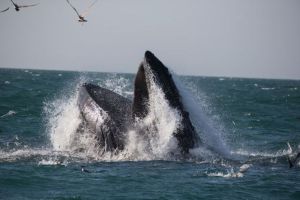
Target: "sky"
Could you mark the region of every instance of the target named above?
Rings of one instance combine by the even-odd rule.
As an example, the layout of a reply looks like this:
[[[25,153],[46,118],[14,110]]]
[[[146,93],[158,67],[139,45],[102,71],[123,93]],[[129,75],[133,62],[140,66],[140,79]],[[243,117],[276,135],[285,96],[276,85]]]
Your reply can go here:
[[[136,73],[139,63],[143,60],[144,50],[150,50],[175,73],[183,75],[216,76],[267,78],[300,79],[300,0],[294,0],[131,0],[99,0],[90,11],[87,17],[88,22],[83,25],[77,22],[77,15],[64,0],[14,0],[20,4],[40,3],[37,7],[25,8],[18,12],[14,10],[9,0],[0,0],[0,10],[11,7],[9,11],[0,14],[0,68],[22,68],[45,69],[74,70],[108,72]],[[81,12],[85,10],[92,1],[88,0],[70,0],[75,7]]]

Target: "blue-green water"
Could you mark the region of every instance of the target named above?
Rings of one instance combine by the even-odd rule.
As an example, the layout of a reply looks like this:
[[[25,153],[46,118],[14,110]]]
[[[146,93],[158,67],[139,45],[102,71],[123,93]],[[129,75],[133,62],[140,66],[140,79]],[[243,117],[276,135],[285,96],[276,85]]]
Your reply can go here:
[[[300,185],[299,164],[290,170],[286,157],[299,151],[300,139],[300,81],[284,80],[269,80],[230,78],[178,77],[179,81],[189,92],[195,101],[190,107],[194,117],[193,121],[209,126],[199,134],[217,153],[209,153],[203,148],[195,150],[195,159],[179,160],[160,157],[153,159],[146,157],[132,157],[124,155],[120,157],[101,158],[88,151],[76,151],[77,143],[82,149],[87,142],[75,143],[70,141],[77,137],[74,133],[76,122],[76,88],[81,82],[88,81],[108,88],[132,99],[132,83],[135,75],[126,74],[88,73],[52,71],[0,69],[0,199],[300,199]],[[241,176],[235,177],[239,169],[245,163],[249,164],[249,169]],[[83,164],[91,173],[80,172]],[[231,155],[222,154],[222,149]],[[287,142],[289,142],[293,150],[288,148]]]

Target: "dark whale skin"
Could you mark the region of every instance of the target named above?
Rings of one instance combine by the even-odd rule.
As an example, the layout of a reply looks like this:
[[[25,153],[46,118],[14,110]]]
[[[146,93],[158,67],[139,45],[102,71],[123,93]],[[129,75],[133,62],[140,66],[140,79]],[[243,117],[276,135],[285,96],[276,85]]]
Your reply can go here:
[[[78,102],[78,106],[82,117],[88,129],[94,133],[100,147],[104,148],[105,151],[109,151],[122,150],[124,147],[124,143],[126,138],[125,134],[132,123],[131,108],[132,102],[128,99],[107,89],[103,88],[99,86],[88,83],[81,85],[79,93]],[[107,116],[106,117],[103,123],[101,123],[103,115]]]

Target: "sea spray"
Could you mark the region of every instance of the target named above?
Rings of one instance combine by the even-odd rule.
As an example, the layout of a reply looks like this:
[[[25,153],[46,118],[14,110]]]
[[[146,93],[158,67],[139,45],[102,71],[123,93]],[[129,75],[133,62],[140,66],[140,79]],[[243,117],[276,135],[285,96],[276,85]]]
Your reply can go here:
[[[146,73],[149,73],[149,113],[145,120],[151,121],[155,121],[155,128],[157,129],[151,131],[157,131],[157,138],[154,137],[152,141],[153,153],[158,155],[165,156],[170,152],[174,152],[177,148],[177,141],[173,134],[177,130],[180,125],[181,121],[181,117],[178,111],[170,106],[168,101],[166,100],[165,95],[160,87],[156,82],[152,72],[146,70]]]
[[[112,75],[107,77],[104,81],[99,83],[99,85],[112,91],[118,94],[127,98],[132,98],[133,93],[131,85],[130,80],[121,76],[116,74],[112,74]]]
[[[181,124],[181,116],[177,110],[171,107],[165,97],[165,95],[160,87],[157,83],[151,71],[146,69],[148,75],[147,83],[149,87],[149,112],[146,117],[137,121],[137,127],[147,133],[143,135],[138,130],[130,129],[127,134],[127,142],[123,151],[118,156],[110,153],[104,153],[97,147],[97,142],[94,135],[87,129],[81,129],[80,133],[78,130],[82,122],[77,104],[79,88],[85,80],[82,78],[69,87],[67,91],[60,94],[51,102],[46,103],[44,109],[47,114],[47,126],[53,150],[60,151],[72,151],[73,153],[79,150],[89,156],[95,159],[106,160],[140,160],[171,159],[173,154],[178,152],[178,146],[177,141],[173,134]],[[199,134],[203,143],[216,150],[220,154],[228,156],[230,152],[224,142],[222,137],[210,119],[204,113],[203,108],[182,85],[175,75],[174,80],[182,96],[183,103],[190,115],[192,121]],[[113,76],[105,79],[98,84],[112,90],[116,87],[118,93],[123,95],[130,92],[129,80]],[[210,152],[202,148],[194,149],[190,152],[200,157],[211,156]],[[97,112],[93,115],[100,115]]]
[[[70,150],[73,137],[76,132],[77,128],[80,123],[79,110],[76,104],[77,103],[78,91],[76,88],[72,93],[68,95],[64,95],[60,98],[59,98],[48,104],[46,104],[45,111],[48,115],[48,122],[47,126],[49,130],[50,139],[54,150],[58,150],[63,151]]]
[[[87,80],[85,76],[83,76],[63,88],[62,91],[55,95],[54,99],[48,101],[44,103],[44,113],[47,130],[53,151],[68,152],[72,156],[92,159],[95,160],[108,160],[123,159],[118,157],[111,157],[114,155],[108,152],[106,154],[97,144],[96,135],[87,128],[81,116],[77,101],[78,102],[79,90],[83,83],[94,80]],[[105,113],[98,111],[95,107],[95,110],[88,112],[90,117],[94,117],[97,118],[97,126],[101,126],[104,122],[106,117]],[[113,76],[113,79],[105,79],[104,83],[100,82],[99,84],[103,84],[107,86],[115,86],[124,83],[128,79],[119,79]],[[120,86],[118,92],[122,92],[124,88]]]
[[[128,141],[126,149],[129,154],[135,154],[141,158],[139,159],[144,159],[148,160],[153,159],[170,159],[170,154],[177,153],[178,149],[177,141],[173,134],[177,130],[180,125],[181,117],[178,111],[170,106],[168,102],[165,97],[165,95],[160,87],[156,82],[152,72],[145,67],[146,73],[148,73],[147,78],[147,83],[149,90],[149,97],[148,108],[149,112],[145,118],[141,119],[136,122],[138,127],[145,130],[147,135],[141,136],[135,131],[129,132],[128,137]]]
[[[229,148],[226,144],[224,138],[224,133],[223,128],[219,120],[213,122],[213,118],[207,115],[208,103],[204,99],[200,99],[202,95],[198,95],[199,98],[197,99],[184,87],[178,76],[173,73],[173,78],[176,85],[181,95],[182,101],[184,106],[189,113],[192,122],[196,129],[198,134],[200,135],[200,139],[203,144],[216,151],[220,154],[226,157],[231,158],[231,156]],[[199,150],[194,150],[190,152],[194,153],[199,152]]]

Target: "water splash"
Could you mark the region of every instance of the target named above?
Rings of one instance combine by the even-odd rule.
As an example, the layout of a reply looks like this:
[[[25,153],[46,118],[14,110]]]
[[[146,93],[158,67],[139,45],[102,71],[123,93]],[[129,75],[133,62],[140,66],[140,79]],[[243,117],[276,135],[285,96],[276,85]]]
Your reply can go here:
[[[51,145],[54,151],[73,151],[80,148],[73,144],[79,139],[85,138],[85,134],[78,135],[78,128],[82,122],[79,109],[77,105],[77,101],[79,93],[79,89],[84,82],[86,82],[86,77],[82,76],[76,80],[65,87],[59,94],[55,95],[53,99],[45,102],[43,109],[45,119],[46,127],[46,132],[48,133]]]
[[[229,148],[225,142],[224,136],[225,134],[224,129],[222,125],[218,119],[210,117],[206,114],[209,109],[208,103],[205,101],[204,94],[197,94],[198,99],[197,100],[193,94],[187,89],[183,85],[180,80],[178,76],[174,75],[173,76],[174,81],[180,93],[182,98],[183,104],[187,111],[189,112],[192,123],[196,127],[197,132],[200,136],[201,141],[210,148],[214,150],[225,157],[232,158]]]
[[[109,152],[104,152],[97,147],[97,142],[93,134],[87,129],[78,132],[78,128],[81,124],[80,112],[77,105],[78,89],[82,83],[87,81],[83,78],[78,80],[51,101],[47,102],[44,107],[47,118],[47,125],[51,143],[54,151],[68,151],[71,155],[94,160],[113,161],[136,160],[171,160],[176,157],[172,156],[178,152],[177,141],[173,134],[180,125],[181,117],[177,110],[170,107],[161,88],[157,85],[151,71],[146,71],[150,77],[148,81],[149,87],[149,114],[143,119],[137,119],[137,129],[130,129],[127,134],[127,140],[124,150],[116,154]],[[238,158],[241,156],[261,156],[261,153],[246,152],[242,150],[232,151],[227,145],[224,138],[225,132],[219,120],[213,117],[207,112],[210,108],[204,94],[198,94],[196,99],[183,85],[175,75],[173,75],[175,83],[181,94],[184,106],[190,114],[191,120],[197,131],[203,143],[200,147],[190,150],[191,154],[196,160],[201,159],[213,161],[221,157],[230,158]],[[120,95],[130,91],[132,87],[129,83],[128,79],[120,78],[114,75],[113,78],[106,77],[105,81],[100,83],[101,86],[111,89],[115,87]],[[272,154],[274,157],[286,154],[277,152],[276,155]],[[148,134],[141,134],[140,130],[144,130]],[[103,113],[93,113],[97,115],[103,115]]]
[[[251,166],[252,168],[252,164],[243,164],[236,170],[232,167],[230,166],[227,170],[226,168],[226,172],[221,171],[217,172],[205,172],[206,175],[211,177],[215,177],[232,178],[240,178],[244,177],[244,174],[248,171]]]
[[[58,98],[52,102],[46,104],[44,108],[44,112],[46,113],[48,122],[47,121],[47,125],[48,131],[53,149],[63,151],[70,150],[73,138],[74,138],[77,128],[81,122],[79,109],[77,108],[78,86],[76,86],[75,90],[70,94],[66,95],[62,95],[61,98]]]
[[[7,162],[13,162],[17,160],[23,159],[30,158],[37,156],[48,156],[53,155],[53,152],[48,149],[39,149],[27,148],[24,148],[20,149],[16,149],[18,150],[13,149],[8,151],[0,150],[0,162],[4,161]]]
[[[170,159],[170,153],[176,153],[178,150],[177,145],[177,141],[173,135],[180,125],[181,117],[178,111],[170,106],[168,102],[165,97],[165,95],[159,85],[155,81],[154,75],[152,73],[146,66],[145,68],[145,72],[148,78],[147,82],[149,89],[149,113],[144,119],[137,121],[137,126],[141,129],[147,130],[147,134],[143,137],[139,136],[137,132],[133,131],[129,132],[128,137],[128,141],[126,149],[129,155],[135,154],[143,159]]]
[[[275,152],[266,152],[250,151],[243,149],[237,149],[239,150],[231,151],[232,156],[233,155],[239,156],[252,157],[259,157],[272,158],[276,158],[290,155],[293,152],[289,149],[282,149]]]
[[[100,86],[108,89],[120,95],[128,98],[132,98],[133,96],[133,90],[129,79],[123,77],[116,74],[112,74],[104,79],[105,80],[99,83]]]
[[[68,161],[64,160],[62,160],[56,157],[57,158],[50,158],[52,157],[43,159],[37,163],[39,164],[37,165],[57,165],[66,166],[68,165]]]
[[[54,151],[69,151],[73,153],[83,153],[87,156],[99,160],[137,160],[172,159],[172,155],[179,153],[176,139],[173,135],[180,125],[181,121],[181,117],[178,111],[174,108],[170,107],[160,86],[156,83],[152,72],[146,68],[149,88],[149,114],[143,119],[138,119],[136,123],[138,128],[129,130],[127,134],[127,142],[125,146],[124,151],[116,155],[109,152],[104,153],[97,146],[94,135],[87,129],[83,129],[79,134],[78,129],[81,124],[80,112],[77,105],[78,94],[80,85],[87,80],[81,77],[79,81],[69,87],[60,94],[52,101],[47,102],[44,107],[44,111],[47,117],[47,128],[52,146]],[[201,135],[203,142],[216,149],[223,154],[228,154],[228,149],[220,136],[212,126],[211,122],[208,117],[204,115],[203,109],[183,87],[177,78],[174,77],[175,82],[183,98],[183,103],[189,112],[193,123]],[[100,85],[123,95],[130,90],[128,79],[121,78],[116,76],[106,78]],[[207,149],[199,148],[191,151],[192,155],[198,157],[212,157]],[[140,130],[144,130],[148,134],[141,134]],[[103,115],[103,113],[93,113],[96,115]],[[100,119],[99,123],[103,123]]]
[[[228,170],[226,171],[228,172],[211,172],[213,173],[206,172],[206,175],[210,177],[216,177],[231,178],[240,178],[244,177],[244,174],[240,172],[234,172],[234,170],[232,169]]]

